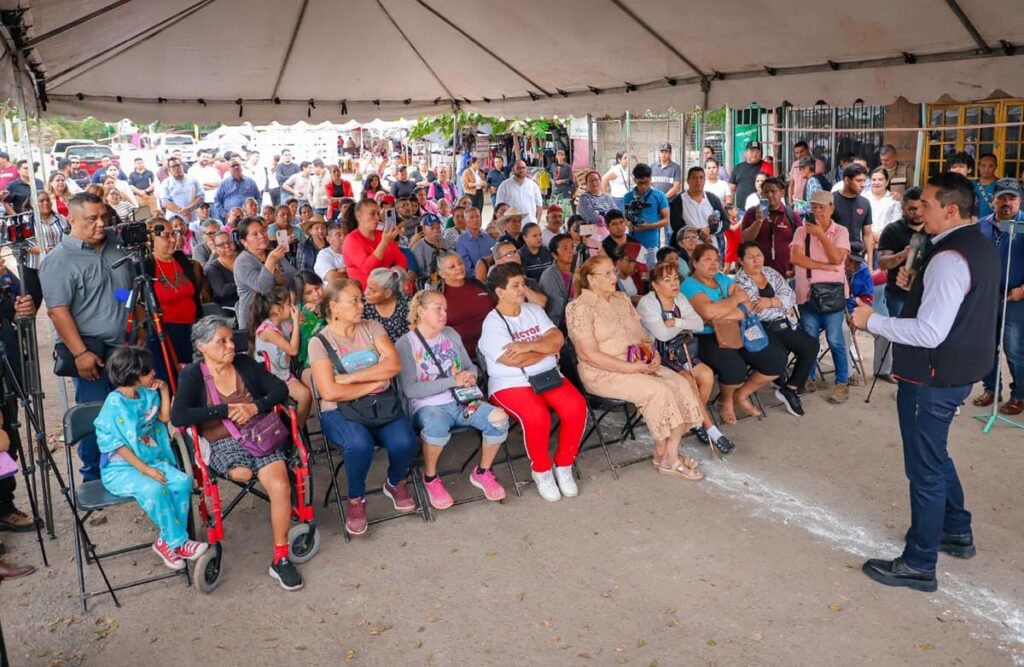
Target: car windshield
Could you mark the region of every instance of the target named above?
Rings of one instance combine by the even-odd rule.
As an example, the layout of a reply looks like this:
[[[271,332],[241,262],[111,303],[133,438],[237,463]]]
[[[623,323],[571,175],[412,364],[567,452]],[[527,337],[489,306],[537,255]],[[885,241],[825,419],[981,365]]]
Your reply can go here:
[[[108,146],[72,146],[67,151],[67,157],[75,156],[84,159],[99,159],[104,156],[113,157],[113,152]]]
[[[181,135],[174,135],[165,137],[164,142],[166,144],[193,144],[193,138],[189,136]]]
[[[92,141],[57,141],[54,146],[53,152],[62,152],[68,149],[73,146],[80,145],[93,145]]]

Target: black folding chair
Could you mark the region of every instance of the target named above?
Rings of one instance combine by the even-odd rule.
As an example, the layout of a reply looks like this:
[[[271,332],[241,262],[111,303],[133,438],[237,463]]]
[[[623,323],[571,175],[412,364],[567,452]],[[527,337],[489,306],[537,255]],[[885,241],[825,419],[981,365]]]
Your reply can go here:
[[[578,369],[578,357],[570,340],[567,337],[559,359],[561,373],[584,395],[587,406],[589,429],[585,432],[579,453],[600,447],[606,459],[609,469],[615,479],[619,478],[617,470],[619,466],[613,462],[607,445],[624,442],[628,438],[635,441],[634,430],[642,421],[639,411],[634,405],[624,400],[604,397],[590,393],[584,387]],[[607,441],[601,429],[601,422],[611,414],[622,411],[626,420],[618,437]],[[592,434],[597,434],[597,444],[586,445]],[[622,465],[629,465],[646,459],[641,458]]]
[[[65,414],[63,420],[64,439],[67,446],[67,482],[61,490],[70,507],[75,523],[74,540],[80,599],[83,606],[83,611],[87,611],[87,601],[93,597],[109,594],[117,607],[122,606],[116,595],[118,591],[178,576],[185,576],[186,586],[191,585],[191,577],[187,568],[116,585],[111,584],[103,565],[103,560],[125,554],[150,548],[154,544],[150,541],[100,553],[86,530],[86,521],[96,511],[134,502],[134,498],[115,496],[106,491],[101,480],[76,483],[74,467],[74,448],[86,437],[94,433],[94,422],[102,407],[102,401],[73,405]],[[105,590],[86,591],[84,568],[87,563],[96,565],[104,582]],[[169,431],[178,467],[184,468],[174,432]],[[189,533],[193,535],[191,511],[187,528]]]
[[[324,430],[323,435],[325,443],[324,449],[331,476],[322,505],[327,508],[333,492],[337,509],[342,525],[342,530],[345,541],[349,542],[351,538],[346,528],[346,515],[344,503],[350,497],[341,493],[339,479],[344,463],[344,457],[340,443],[332,443]],[[368,526],[408,516],[420,516],[425,522],[430,520],[429,512],[426,508],[425,493],[419,481],[420,471],[414,460],[406,480],[412,485],[413,494],[419,506],[418,511],[404,513],[395,511],[395,512],[367,520]],[[313,411],[318,421],[323,424],[319,393],[313,381]],[[367,496],[382,494],[380,489],[366,491]],[[338,460],[335,462],[335,447],[338,451]]]

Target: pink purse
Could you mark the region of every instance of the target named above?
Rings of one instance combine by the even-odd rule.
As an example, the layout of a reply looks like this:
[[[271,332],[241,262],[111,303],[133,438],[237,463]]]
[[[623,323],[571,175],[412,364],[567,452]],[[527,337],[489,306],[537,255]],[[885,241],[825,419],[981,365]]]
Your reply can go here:
[[[12,458],[8,452],[0,452],[0,479],[5,479],[11,477],[17,473],[19,469],[18,463]]]

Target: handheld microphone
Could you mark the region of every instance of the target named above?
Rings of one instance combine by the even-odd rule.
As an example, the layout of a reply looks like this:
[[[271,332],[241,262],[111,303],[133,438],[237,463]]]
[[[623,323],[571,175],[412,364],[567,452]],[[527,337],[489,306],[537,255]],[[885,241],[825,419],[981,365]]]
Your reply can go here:
[[[908,271],[912,270],[918,261],[922,249],[925,245],[927,241],[927,234],[919,233],[914,233],[910,241],[908,254],[905,263],[904,268]]]

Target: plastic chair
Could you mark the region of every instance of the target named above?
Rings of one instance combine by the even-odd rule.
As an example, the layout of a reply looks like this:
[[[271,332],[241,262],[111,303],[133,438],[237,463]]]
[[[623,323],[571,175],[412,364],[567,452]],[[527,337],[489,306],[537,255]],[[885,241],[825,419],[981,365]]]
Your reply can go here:
[[[117,591],[183,575],[187,585],[192,584],[188,567],[117,585],[112,584],[103,565],[105,559],[150,548],[152,541],[99,553],[86,528],[86,522],[94,512],[134,502],[133,497],[121,497],[110,494],[99,480],[76,483],[73,450],[86,437],[94,433],[94,422],[103,405],[102,401],[73,405],[65,414],[63,420],[64,439],[67,446],[67,483],[62,485],[61,490],[69,505],[74,519],[75,527],[74,535],[76,563],[80,596],[84,612],[88,609],[87,604],[89,599],[100,595],[109,594],[117,607],[122,606],[116,595]],[[104,582],[105,590],[86,591],[84,567],[86,563],[95,563]],[[188,529],[189,534],[193,533],[190,515]],[[174,445],[176,458],[181,457],[178,448]],[[177,462],[179,468],[183,468],[180,458]],[[178,443],[173,436],[172,443]]]

